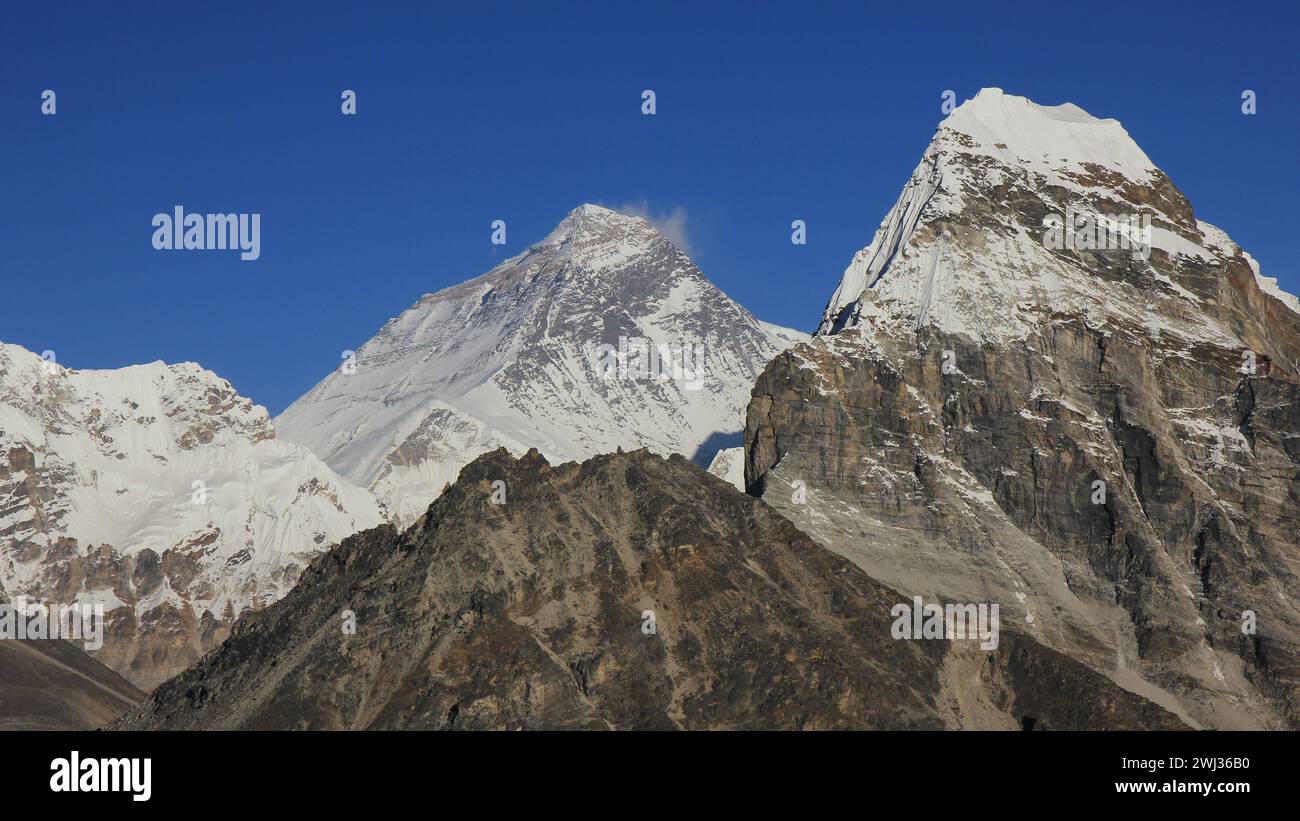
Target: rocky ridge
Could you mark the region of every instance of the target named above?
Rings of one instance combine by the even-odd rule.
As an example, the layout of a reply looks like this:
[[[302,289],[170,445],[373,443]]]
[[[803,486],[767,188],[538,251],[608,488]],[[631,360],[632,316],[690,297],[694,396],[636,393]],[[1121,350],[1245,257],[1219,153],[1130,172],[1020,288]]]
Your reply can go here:
[[[745,485],[823,544],[901,592],[996,603],[1029,635],[1203,728],[1300,727],[1300,612],[1293,599],[1300,559],[1294,536],[1300,524],[1300,318],[1295,305],[1224,232],[1196,218],[1188,201],[1113,120],[1098,120],[1072,105],[1047,107],[987,88],[946,119],[870,245],[855,257],[828,305],[817,337],[778,356],[758,379],[748,411],[745,441]],[[1069,211],[1117,220],[1127,216],[1150,220],[1149,249],[1055,247],[1045,232]]]

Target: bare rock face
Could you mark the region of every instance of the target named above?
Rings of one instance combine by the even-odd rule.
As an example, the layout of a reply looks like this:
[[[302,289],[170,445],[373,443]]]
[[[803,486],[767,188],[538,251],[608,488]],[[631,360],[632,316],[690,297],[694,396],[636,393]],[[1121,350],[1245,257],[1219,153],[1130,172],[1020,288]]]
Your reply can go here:
[[[405,534],[386,526],[356,535],[313,562],[285,600],[241,619],[223,646],[183,674],[157,688],[149,700],[113,726],[123,729],[297,729],[1022,728],[1172,728],[1185,726],[1176,716],[1014,629],[1003,631],[997,648],[986,652],[970,641],[901,640],[891,636],[892,607],[907,600],[815,543],[768,507],[678,456],[666,460],[642,450],[551,467],[535,450],[517,460],[503,449],[477,458]]]
[[[745,435],[746,486],[819,542],[904,594],[1001,603],[1004,622],[1202,728],[1300,727],[1300,610],[1296,604],[1300,502],[1300,318],[1296,304],[1217,228],[1196,220],[1186,199],[1112,120],[1096,120],[1073,106],[1047,108],[988,89],[946,120],[874,241],[855,258],[827,309],[819,336],[776,357],[754,386]],[[1152,225],[1148,249],[1053,247],[1044,224],[1072,209],[1079,213],[1147,217]]]

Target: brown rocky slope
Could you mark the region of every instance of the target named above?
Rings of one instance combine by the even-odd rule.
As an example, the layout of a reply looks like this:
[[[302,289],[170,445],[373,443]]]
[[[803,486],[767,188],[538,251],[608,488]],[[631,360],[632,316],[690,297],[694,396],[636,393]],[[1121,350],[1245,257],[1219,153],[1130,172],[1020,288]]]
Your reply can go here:
[[[0,730],[86,730],[100,728],[143,700],[144,694],[118,675],[83,652],[79,646],[60,640],[0,640]]]
[[[910,641],[891,638],[891,606],[908,600],[814,542],[771,509],[679,457],[666,460],[643,451],[611,454],[552,467],[535,451],[518,460],[501,450],[477,458],[406,533],[384,526],[351,537],[314,561],[285,600],[242,617],[225,643],[194,667],[157,688],[148,700],[113,726],[120,729],[621,729],[1017,728],[1172,728],[1185,726],[1174,715],[1015,630],[1003,628],[997,650],[982,652],[975,641]]]

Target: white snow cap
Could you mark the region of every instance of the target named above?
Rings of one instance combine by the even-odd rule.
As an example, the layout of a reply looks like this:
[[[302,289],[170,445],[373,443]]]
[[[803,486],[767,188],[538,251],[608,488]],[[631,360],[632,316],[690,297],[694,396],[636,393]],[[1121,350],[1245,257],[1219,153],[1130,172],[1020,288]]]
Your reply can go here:
[[[641,217],[624,213],[595,204],[586,203],[570,211],[566,216],[536,247],[543,247],[558,244],[578,236],[595,235],[606,235],[612,232],[645,231],[657,233],[653,226],[646,220]]]
[[[1095,267],[1049,250],[1040,224],[1025,224],[1018,210],[978,199],[1001,186],[1014,188],[1017,196],[1035,197],[1048,212],[1062,213],[1077,204],[1105,203],[1104,208],[1156,217],[1150,232],[1151,248],[1211,267],[1235,256],[1237,249],[1224,233],[1202,222],[1193,231],[1176,197],[1143,198],[1133,191],[1163,185],[1162,174],[1116,120],[1095,118],[1076,105],[1045,106],[991,87],[964,102],[945,119],[868,246],[855,254],[825,310],[819,332],[831,333],[866,322],[902,330],[930,326],[978,340],[1020,340],[1039,329],[1044,311],[1075,313],[1097,323],[1108,320],[1232,348],[1242,342],[1203,307],[1201,297],[1168,272],[1151,270],[1158,287],[1143,290],[1096,275]],[[1290,306],[1300,305],[1268,278],[1257,276],[1260,288]],[[981,234],[977,243],[958,235],[972,227]]]
[[[57,551],[17,551],[0,562],[0,587],[12,595],[118,602],[129,597],[139,616],[166,601],[220,614],[228,601],[237,613],[260,596],[265,603],[283,596],[312,555],[356,532],[379,524],[385,519],[372,494],[343,480],[305,448],[277,439],[265,408],[238,394],[228,381],[194,363],[168,365],[161,362],[105,370],[56,367],[19,345],[0,342],[0,470],[16,488],[33,481],[40,493],[20,494],[0,514],[3,544],[52,546],[60,536],[76,539],[82,552],[95,546],[117,557],[135,556],[148,549],[161,556],[172,549],[194,564],[184,584],[172,578],[148,596],[136,595],[129,579],[113,575],[74,576],[70,590],[63,583],[70,557]]]
[[[940,125],[940,133],[947,131],[965,134],[979,142],[982,153],[988,153],[1008,162],[1020,160],[1056,168],[1096,164],[1115,170],[1135,180],[1141,180],[1156,167],[1117,120],[1096,118],[1072,103],[1050,106],[1040,105],[1024,97],[1007,94],[998,88],[984,88],[972,99],[966,101],[952,112]]]

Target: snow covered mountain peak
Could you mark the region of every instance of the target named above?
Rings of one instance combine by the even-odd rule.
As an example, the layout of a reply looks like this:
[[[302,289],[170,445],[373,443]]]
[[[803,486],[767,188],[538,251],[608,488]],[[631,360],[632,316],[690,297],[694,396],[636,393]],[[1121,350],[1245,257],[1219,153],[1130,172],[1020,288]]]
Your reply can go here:
[[[189,450],[204,441],[215,428],[229,429],[254,442],[274,438],[274,429],[266,409],[237,394],[227,381],[191,361],[171,365],[158,361],[110,370],[69,369],[16,345],[0,342],[0,390],[9,409],[22,409],[33,421],[43,414],[45,423],[53,425],[84,423],[77,415],[92,406],[98,412],[94,419],[101,428],[134,420],[166,419],[166,424],[142,423],[124,443],[106,439],[100,442],[110,455],[125,453],[124,446],[161,453],[171,449]],[[19,423],[15,416],[8,421],[15,426]]]
[[[572,209],[540,245],[555,244],[577,238],[609,238],[615,235],[630,233],[655,233],[654,227],[643,218],[591,203],[587,203]]]
[[[525,255],[538,253],[553,252],[580,263],[577,271],[597,274],[639,255],[651,252],[656,244],[670,242],[652,224],[642,217],[626,214],[594,204],[585,204],[571,211],[546,238],[531,248]]]
[[[1247,309],[1258,314],[1270,297],[1291,311],[1296,301],[1278,289],[1222,231],[1196,218],[1189,201],[1137,146],[1117,121],[1094,118],[1075,105],[1043,106],[996,89],[986,89],[954,110],[942,123],[869,245],[854,256],[825,310],[818,333],[831,334],[867,323],[892,335],[914,334],[926,327],[977,341],[1007,342],[1027,339],[1065,315],[1098,327],[1123,327],[1133,333],[1163,337],[1178,347],[1207,343],[1223,348],[1241,348],[1237,322],[1216,308],[1226,302],[1254,303]]]
[[[311,555],[357,531],[379,524],[384,518],[371,494],[341,479],[306,449],[278,440],[266,409],[239,395],[227,381],[193,363],[170,365],[158,362],[112,370],[81,370],[62,367],[16,345],[0,343],[0,570],[0,587],[11,595],[46,601],[102,603],[111,620],[101,660],[141,686],[151,686],[201,655],[241,610],[273,601],[289,589]]]
[[[414,520],[475,455],[504,446],[519,454],[534,446],[554,462],[586,458],[599,452],[646,447],[663,454],[682,453],[706,464],[719,447],[738,443],[751,381],[772,356],[803,335],[764,325],[711,284],[688,257],[645,220],[591,204],[573,209],[545,239],[477,278],[423,297],[357,350],[354,372],[335,371],[275,420],[280,435],[307,446],[346,477],[373,490],[401,521]]]
[[[1221,230],[1195,216],[1190,202],[1113,121],[1095,120],[1074,106],[1040,107],[1022,98],[987,90],[945,119],[874,236],[847,268],[815,338],[776,357],[753,388],[742,459],[719,457],[711,470],[740,483],[821,543],[896,589],[923,591],[940,599],[1001,601],[1005,622],[1175,713],[1190,726],[1240,729],[1297,726],[1300,682],[1271,678],[1267,670],[1300,669],[1300,609],[1276,593],[1293,584],[1300,511],[1292,491],[1300,459],[1300,305]],[[1240,642],[1239,602],[1267,602],[1271,633]]]
[[[955,137],[966,151],[983,153],[1001,160],[1055,169],[1085,170],[1090,165],[1114,171],[1139,181],[1155,170],[1155,166],[1117,120],[1096,118],[1072,103],[1050,106],[1040,105],[1022,96],[1010,95],[997,88],[986,88],[958,107],[940,124],[938,137]]]

